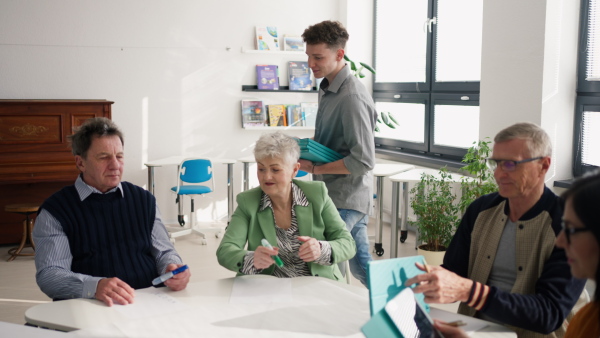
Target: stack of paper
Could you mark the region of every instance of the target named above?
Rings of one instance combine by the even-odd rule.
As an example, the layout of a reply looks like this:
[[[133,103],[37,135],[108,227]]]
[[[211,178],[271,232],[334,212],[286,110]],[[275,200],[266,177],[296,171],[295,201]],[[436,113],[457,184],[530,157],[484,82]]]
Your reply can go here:
[[[343,158],[343,156],[336,152],[326,147],[311,139],[297,139],[301,151],[300,158],[303,159],[309,160],[313,162],[326,163],[333,162],[339,160]]]

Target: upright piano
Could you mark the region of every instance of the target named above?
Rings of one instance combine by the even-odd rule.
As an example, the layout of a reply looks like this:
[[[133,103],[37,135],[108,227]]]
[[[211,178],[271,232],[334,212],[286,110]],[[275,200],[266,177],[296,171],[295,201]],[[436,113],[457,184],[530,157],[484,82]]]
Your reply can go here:
[[[18,243],[22,235],[22,215],[4,212],[4,206],[8,204],[25,203],[41,203],[53,193],[66,185],[73,184],[78,173],[67,137],[73,133],[74,128],[82,124],[87,119],[95,117],[104,117],[111,118],[111,106],[113,102],[105,100],[0,100],[0,244]]]

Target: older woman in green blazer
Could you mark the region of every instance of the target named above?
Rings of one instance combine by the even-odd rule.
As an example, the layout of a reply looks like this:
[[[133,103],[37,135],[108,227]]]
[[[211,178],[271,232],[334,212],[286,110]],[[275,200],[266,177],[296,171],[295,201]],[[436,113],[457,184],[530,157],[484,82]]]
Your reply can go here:
[[[353,257],[356,251],[356,245],[328,194],[327,189],[322,182],[316,182],[293,180],[299,169],[298,159],[300,151],[297,143],[294,139],[279,132],[264,135],[257,141],[254,152],[258,167],[257,174],[260,186],[237,195],[237,206],[217,251],[218,262],[224,267],[243,275],[258,274],[267,274],[279,277],[318,276],[338,280],[344,279],[337,264]],[[282,260],[284,265],[278,266],[272,257],[278,255]],[[265,247],[261,242],[264,238],[271,244],[272,248]]]

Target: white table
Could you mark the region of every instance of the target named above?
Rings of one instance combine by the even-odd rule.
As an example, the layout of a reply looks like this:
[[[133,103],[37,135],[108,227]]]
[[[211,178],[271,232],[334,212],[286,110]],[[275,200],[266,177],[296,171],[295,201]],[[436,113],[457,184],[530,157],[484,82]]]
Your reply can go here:
[[[254,156],[248,156],[240,158],[237,160],[243,163],[243,174],[242,178],[243,182],[243,191],[247,191],[249,188],[249,167],[250,163],[255,163],[256,161]]]
[[[401,206],[401,231],[403,239],[402,242],[406,239],[407,233],[407,221],[409,201],[409,193],[408,184],[418,182],[421,180],[421,175],[425,173],[436,177],[440,177],[438,169],[419,168],[421,169],[413,169],[388,177],[392,182],[392,201],[391,230],[391,249],[390,258],[396,258],[398,255],[398,227],[397,222],[399,210],[398,205],[398,201],[400,197],[400,189],[402,193]],[[460,182],[464,176],[456,173],[450,173],[453,178],[449,182]]]
[[[154,195],[155,186],[154,183],[154,168],[169,165],[179,165],[185,158],[205,158],[209,159],[214,163],[227,164],[227,190],[228,212],[227,222],[229,223],[233,210],[233,165],[237,161],[233,159],[216,158],[201,156],[192,156],[194,155],[185,156],[179,155],[181,156],[172,156],[152,161],[145,163],[148,169],[148,190]]]
[[[114,306],[109,308],[99,301],[86,299],[74,299],[37,305],[27,310],[25,314],[26,321],[31,324],[68,331],[77,330],[69,335],[85,337],[211,337],[363,337],[360,328],[370,319],[369,310],[368,290],[362,287],[354,286],[319,277],[300,277],[291,279],[279,279],[269,276],[246,276],[237,278],[265,278],[275,283],[275,290],[291,282],[291,298],[285,302],[275,303],[262,303],[234,304],[230,303],[234,278],[191,283],[183,291],[173,292],[165,288],[159,290],[186,304],[188,308],[177,312],[163,313],[148,317],[133,319],[125,315]],[[514,332],[500,325],[489,323],[488,327],[474,335],[478,337],[515,337]],[[433,308],[431,312],[434,319],[439,314],[450,315],[454,320],[463,318],[464,316]]]
[[[376,254],[381,257],[384,253],[384,250],[382,244],[382,224],[383,214],[384,182],[384,178],[403,172],[414,169],[414,165],[404,164],[382,163],[376,163],[372,173],[376,178],[376,192],[377,196],[375,205],[376,209],[376,220],[375,224],[376,228],[376,237],[374,246]]]

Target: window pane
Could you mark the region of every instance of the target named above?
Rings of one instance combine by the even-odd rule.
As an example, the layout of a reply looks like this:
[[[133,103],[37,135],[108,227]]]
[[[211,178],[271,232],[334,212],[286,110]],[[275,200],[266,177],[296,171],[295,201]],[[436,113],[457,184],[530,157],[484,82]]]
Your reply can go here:
[[[428,2],[411,0],[378,0],[376,4],[376,54],[375,63],[377,72],[375,76],[375,82],[426,82],[426,54],[427,34],[424,30],[424,24],[427,19]]]
[[[479,140],[479,106],[440,105],[435,105],[434,108],[434,144],[440,146],[445,146],[462,148],[467,149],[475,142]]]
[[[589,3],[588,31],[587,52],[586,81],[600,81],[600,62],[599,58],[600,54],[600,43],[596,40],[600,39],[600,25],[597,8],[597,1],[590,0]]]
[[[582,126],[582,141],[581,145],[582,155],[582,164],[587,165],[600,166],[600,151],[598,151],[598,147],[600,144],[600,112],[586,112],[583,113]]]
[[[480,81],[481,73],[482,16],[483,0],[438,0],[436,23],[437,30],[436,47],[436,71],[435,82]]]
[[[425,117],[425,105],[421,103],[407,103],[385,102],[376,102],[376,108],[378,112],[378,119],[383,122],[383,114],[387,115],[391,114],[393,118],[400,125],[394,125],[395,128],[392,128],[383,123],[377,123],[380,132],[375,132],[375,137],[386,138],[423,144],[425,141],[424,135]]]

